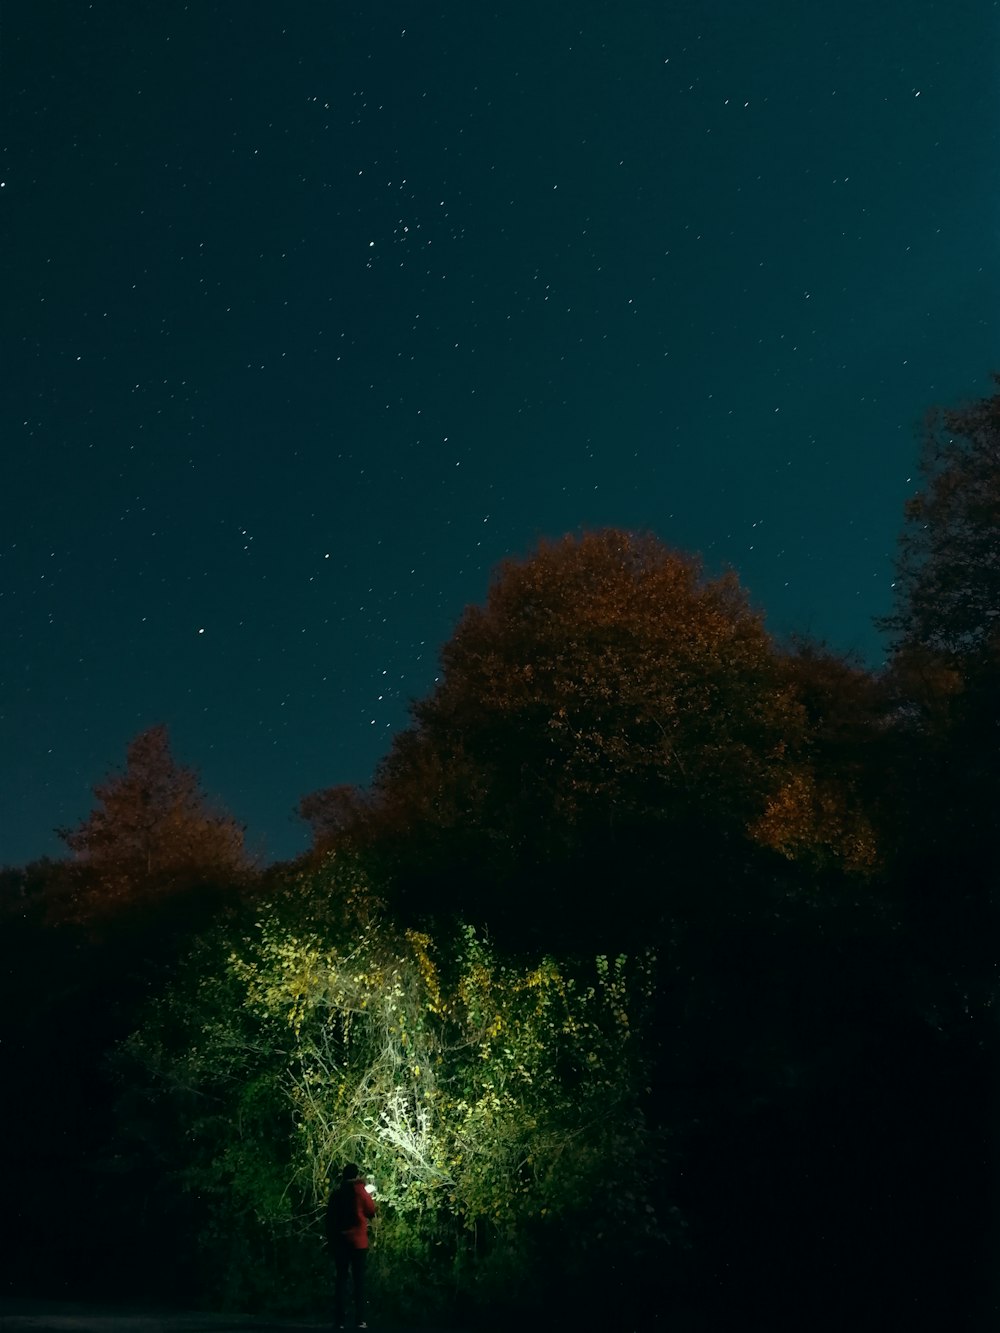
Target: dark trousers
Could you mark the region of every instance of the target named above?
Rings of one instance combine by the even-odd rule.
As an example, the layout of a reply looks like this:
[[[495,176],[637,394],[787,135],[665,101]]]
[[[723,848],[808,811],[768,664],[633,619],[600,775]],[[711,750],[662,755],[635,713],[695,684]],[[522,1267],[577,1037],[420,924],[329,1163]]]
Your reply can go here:
[[[356,1324],[361,1324],[364,1320],[364,1279],[367,1250],[355,1247],[348,1241],[338,1238],[333,1244],[333,1256],[335,1265],[334,1322],[338,1327],[344,1324],[345,1319],[348,1273],[352,1281]]]

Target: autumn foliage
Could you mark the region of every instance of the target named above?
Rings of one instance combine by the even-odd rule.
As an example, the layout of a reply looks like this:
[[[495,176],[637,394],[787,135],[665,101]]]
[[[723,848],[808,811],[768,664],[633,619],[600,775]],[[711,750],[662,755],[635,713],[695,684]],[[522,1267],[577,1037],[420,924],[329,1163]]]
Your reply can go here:
[[[521,822],[574,826],[596,820],[607,826],[637,813],[667,821],[712,805],[719,822],[746,820],[776,781],[789,730],[798,727],[794,700],[783,690],[771,641],[732,575],[706,581],[695,560],[665,548],[657,539],[606,530],[544,544],[524,561],[507,561],[497,572],[484,607],[469,607],[442,652],[442,679],[429,697],[414,706],[414,727],[397,740],[376,779],[379,792],[443,819],[505,810],[511,837]],[[428,784],[426,755],[432,749],[454,764],[454,777]],[[472,785],[460,775],[476,774]]]
[[[200,788],[196,771],[173,760],[166,727],[157,725],[139,734],[128,745],[125,770],[95,786],[96,805],[80,826],[59,832],[74,856],[75,888],[69,903],[63,905],[63,914],[81,919],[106,917],[141,901],[167,897],[200,885],[238,882],[250,868],[241,828],[230,816],[214,810]]]
[[[632,925],[644,931],[671,906],[657,884],[665,873],[691,883],[727,854],[730,864],[766,847],[790,859],[839,864],[864,873],[877,863],[876,841],[844,747],[833,742],[833,711],[847,712],[869,687],[867,675],[818,652],[780,653],[733,574],[707,579],[697,561],[648,536],[608,530],[542,543],[531,556],[500,565],[484,606],[468,607],[442,652],[441,676],[429,696],[413,705],[413,725],[397,736],[368,793],[339,788],[307,798],[301,809],[316,830],[318,847],[373,845],[393,851],[401,897],[440,909],[461,910],[498,927],[497,915],[541,924],[548,940],[576,935],[597,942],[607,930],[607,913],[590,871],[631,864],[636,871],[629,900]],[[575,925],[570,929],[560,902],[572,895]]]

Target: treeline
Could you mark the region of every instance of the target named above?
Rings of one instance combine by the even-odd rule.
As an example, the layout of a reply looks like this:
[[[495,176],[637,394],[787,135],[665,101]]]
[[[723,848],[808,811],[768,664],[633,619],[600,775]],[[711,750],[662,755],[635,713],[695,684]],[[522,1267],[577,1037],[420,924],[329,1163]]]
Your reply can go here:
[[[364,790],[336,786],[301,800],[314,845],[297,863],[254,867],[235,821],[211,806],[158,727],[132,741],[123,771],[97,787],[91,816],[64,835],[67,858],[3,872],[3,1172],[14,1230],[10,1290],[213,1302],[246,1309],[322,1309],[328,1297],[320,1218],[332,1171],[360,1159],[380,1190],[372,1291],[398,1317],[610,1319],[656,1317],[679,1328],[975,1328],[995,1321],[996,901],[1000,756],[1000,395],[929,417],[919,493],[906,508],[885,666],[876,671],[813,643],[776,644],[734,577],[707,578],[696,560],[645,536],[607,530],[547,543],[496,570],[485,604],[467,609],[442,652],[439,678]]]

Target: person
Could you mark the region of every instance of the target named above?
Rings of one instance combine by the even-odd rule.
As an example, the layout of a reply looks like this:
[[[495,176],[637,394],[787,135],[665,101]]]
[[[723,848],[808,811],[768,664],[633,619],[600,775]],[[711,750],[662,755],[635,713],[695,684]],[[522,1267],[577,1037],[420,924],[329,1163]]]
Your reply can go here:
[[[365,1328],[365,1268],[368,1246],[368,1221],[375,1216],[375,1204],[367,1185],[356,1164],[350,1163],[343,1168],[341,1182],[331,1193],[326,1212],[326,1239],[335,1267],[335,1323],[338,1328],[344,1328],[348,1274],[352,1280],[356,1324],[357,1328]]]

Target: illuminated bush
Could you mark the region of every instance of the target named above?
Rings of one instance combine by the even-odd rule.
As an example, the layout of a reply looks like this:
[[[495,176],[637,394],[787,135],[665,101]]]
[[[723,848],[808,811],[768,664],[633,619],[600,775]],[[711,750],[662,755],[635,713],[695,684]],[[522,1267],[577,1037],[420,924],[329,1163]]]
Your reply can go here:
[[[375,1183],[381,1206],[374,1234],[383,1291],[397,1289],[432,1272],[462,1289],[532,1277],[526,1256],[547,1229],[573,1220],[577,1259],[613,1225],[615,1209],[628,1209],[630,1246],[663,1242],[654,1206],[636,1185],[629,1198],[609,1181],[647,1177],[658,1152],[642,1116],[643,1064],[639,1031],[652,986],[652,959],[597,958],[585,982],[550,957],[519,965],[502,961],[471,928],[457,929],[445,948],[421,933],[397,933],[383,921],[356,868],[330,858],[323,868],[288,885],[248,926],[217,933],[198,948],[186,976],[131,1045],[159,1086],[169,1086],[177,1117],[178,1149],[187,1155],[182,1182],[206,1202],[205,1246],[213,1272],[226,1274],[230,1300],[271,1299],[289,1273],[301,1292],[307,1269],[319,1280],[319,1236],[331,1176],[345,1160],[359,1160]]]

